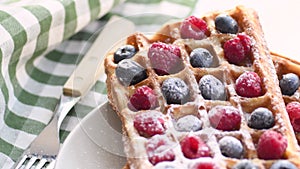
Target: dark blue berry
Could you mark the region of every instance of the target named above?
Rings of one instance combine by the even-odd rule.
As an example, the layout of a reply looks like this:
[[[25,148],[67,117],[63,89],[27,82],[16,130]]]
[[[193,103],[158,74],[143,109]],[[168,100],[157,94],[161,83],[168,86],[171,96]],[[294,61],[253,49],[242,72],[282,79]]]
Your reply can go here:
[[[239,162],[232,167],[232,169],[259,169],[261,168],[250,161],[248,160],[243,160]]]
[[[280,160],[278,161],[273,164],[272,165],[270,168],[271,169],[297,169],[297,167],[292,163],[286,160]]]
[[[230,16],[229,15],[221,14],[222,15],[218,15],[215,19],[215,26],[218,31],[222,33],[227,33],[236,34],[238,31],[238,24],[235,19],[234,19]]]
[[[243,155],[244,152],[242,143],[237,139],[234,137],[230,136],[226,136],[219,140],[219,144],[222,155],[226,156],[227,157],[236,158],[240,159]]]
[[[187,102],[189,98],[189,89],[185,82],[179,78],[175,78],[170,78],[165,80],[162,85],[161,88],[163,94],[168,104],[183,104]]]
[[[226,100],[226,94],[225,87],[222,82],[218,79],[211,75],[206,75],[202,77],[199,82],[199,88],[204,99],[211,100]]]
[[[298,88],[300,83],[299,81],[299,77],[295,74],[293,73],[290,73],[283,75],[282,80],[281,78],[279,85],[280,83],[280,86],[281,90],[284,95],[289,95],[289,96],[293,95]]]
[[[275,119],[272,112],[266,108],[261,108],[263,107],[255,109],[253,112],[252,112],[248,121],[248,125],[250,128],[259,129],[267,129],[273,127],[275,123]]]
[[[184,132],[197,131],[201,129],[202,128],[202,124],[203,124],[201,120],[197,117],[193,115],[187,115],[185,116],[184,116],[178,119],[175,124],[175,128],[177,131]]]
[[[115,51],[114,56],[114,61],[115,63],[119,63],[120,61],[124,59],[128,59],[134,56],[135,55],[136,51],[135,47],[131,45],[125,45],[123,46],[122,46]]]
[[[145,69],[139,64],[136,62],[129,59],[124,59],[118,63],[116,70],[116,75],[121,84],[125,86],[133,85],[138,83],[147,78],[147,74]]]
[[[204,67],[207,68],[212,66],[213,62],[213,57],[209,51],[207,49],[203,48],[197,48],[193,50],[190,54],[190,62],[193,67],[202,67],[200,68]]]

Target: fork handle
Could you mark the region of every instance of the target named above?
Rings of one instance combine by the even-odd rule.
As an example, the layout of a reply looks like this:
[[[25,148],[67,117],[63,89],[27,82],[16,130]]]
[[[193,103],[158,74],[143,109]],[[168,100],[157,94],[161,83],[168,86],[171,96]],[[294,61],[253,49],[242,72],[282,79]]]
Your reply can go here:
[[[100,68],[105,55],[111,48],[116,42],[132,33],[135,29],[134,23],[128,20],[118,17],[114,16],[109,21],[98,36],[88,52],[86,54],[76,69],[68,80],[64,86],[64,91],[63,89],[64,94],[74,96],[83,96],[98,79],[101,73]]]

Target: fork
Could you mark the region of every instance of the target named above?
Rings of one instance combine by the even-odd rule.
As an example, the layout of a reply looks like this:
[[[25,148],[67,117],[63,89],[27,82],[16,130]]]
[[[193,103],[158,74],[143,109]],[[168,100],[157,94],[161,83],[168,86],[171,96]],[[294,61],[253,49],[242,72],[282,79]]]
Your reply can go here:
[[[62,122],[70,110],[87,92],[98,79],[103,70],[100,65],[102,62],[105,55],[111,47],[119,40],[134,32],[135,28],[134,24],[130,21],[119,17],[114,16],[106,25],[96,39],[91,47],[75,70],[69,78],[63,87],[63,91],[58,104],[55,110],[54,115],[50,122],[31,144],[24,152],[22,157],[15,164],[13,168],[18,169],[22,168],[27,169],[33,168],[38,169],[44,168],[51,169],[55,168],[55,160],[60,148],[59,130]],[[111,32],[115,34],[112,36]]]

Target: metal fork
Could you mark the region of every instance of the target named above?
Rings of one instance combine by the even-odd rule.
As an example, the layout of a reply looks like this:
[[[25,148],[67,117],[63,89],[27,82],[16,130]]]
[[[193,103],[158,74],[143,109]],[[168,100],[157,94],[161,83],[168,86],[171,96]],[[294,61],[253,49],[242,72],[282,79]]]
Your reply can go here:
[[[98,79],[102,70],[100,66],[106,53],[116,42],[134,32],[136,26],[131,21],[118,17],[113,17],[107,24],[95,40],[93,44],[73,73],[69,78],[63,88],[63,94],[61,95],[59,104],[58,104],[53,117],[51,121],[40,134],[31,144],[28,149],[24,151],[22,158],[17,162],[15,164],[13,168],[18,169],[22,168],[27,169],[33,168],[38,169],[44,168],[51,169],[55,168],[55,160],[60,148],[59,131],[61,123],[71,109],[87,92]]]

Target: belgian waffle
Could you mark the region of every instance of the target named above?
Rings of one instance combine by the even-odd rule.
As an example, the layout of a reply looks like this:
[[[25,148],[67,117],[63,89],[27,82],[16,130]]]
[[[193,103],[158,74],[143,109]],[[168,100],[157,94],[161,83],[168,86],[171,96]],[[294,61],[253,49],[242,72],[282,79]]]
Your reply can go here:
[[[217,11],[208,14],[201,18],[208,24],[208,31],[205,38],[198,40],[187,38],[182,38],[180,32],[180,26],[182,22],[169,23],[151,37],[138,33],[128,37],[125,43],[133,46],[137,49],[137,53],[130,59],[141,66],[146,72],[146,77],[134,84],[127,84],[123,82],[117,77],[116,72],[118,64],[114,62],[114,53],[109,53],[105,59],[105,69],[107,76],[107,81],[108,97],[111,104],[114,109],[118,114],[123,123],[124,146],[128,161],[127,167],[132,168],[191,168],[199,162],[210,161],[216,164],[216,168],[231,168],[238,163],[246,159],[248,159],[260,168],[268,168],[280,159],[285,159],[300,168],[300,155],[296,137],[285,109],[285,104],[284,100],[290,100],[282,97],[278,82],[276,71],[272,59],[265,42],[263,32],[259,22],[258,17],[255,11],[238,5],[236,8],[226,11]],[[237,21],[239,30],[238,32],[248,35],[251,39],[252,44],[250,57],[238,65],[228,62],[224,56],[223,46],[225,41],[229,40],[237,36],[236,34],[222,33],[216,30],[214,22],[216,18],[220,13],[229,15]],[[182,63],[175,72],[165,75],[160,75],[153,69],[154,65],[151,65],[147,55],[149,48],[153,43],[159,41],[168,44],[174,45],[180,48]],[[259,158],[257,152],[257,145],[262,134],[270,130],[275,131],[287,139],[287,146],[282,156],[277,159],[267,160]],[[239,110],[241,117],[241,123],[238,129],[227,131],[217,129],[211,125],[208,115],[213,108],[220,105],[225,106],[231,106]],[[142,116],[154,111],[161,113],[161,117],[164,122],[165,131],[159,134],[152,136],[145,136],[138,132],[134,125],[134,120],[137,115]],[[235,86],[235,82],[242,73],[250,71],[256,72],[262,81],[262,95],[255,97],[243,97],[237,94]],[[164,95],[161,88],[164,81],[174,77],[183,80],[189,88],[189,92],[187,100],[178,104],[169,104]],[[212,75],[218,79],[224,84],[226,92],[226,97],[225,101],[204,99],[199,89],[198,82],[204,75]],[[134,92],[141,86],[148,86],[153,90],[158,99],[158,103],[150,110],[133,110],[128,103]],[[208,157],[188,158],[183,154],[180,144],[184,137],[192,135],[198,137],[208,146],[210,155]],[[260,107],[264,107],[271,111],[275,118],[275,125],[268,129],[256,129],[250,128],[247,124],[247,120],[251,112]],[[152,146],[149,142],[157,139],[165,140],[174,157],[170,160],[163,160],[153,164],[149,157],[148,148]],[[189,61],[189,55],[193,49],[200,47],[205,48],[211,52],[215,59],[212,67],[208,68],[196,68],[192,67]],[[228,157],[222,153],[219,147],[219,141],[226,136],[232,136],[241,142],[243,149],[242,156],[239,158]],[[174,122],[187,115],[192,115],[198,118],[202,123],[201,129],[196,131],[179,131],[175,129]],[[144,73],[139,76],[145,76]],[[159,144],[158,141],[153,144]]]

